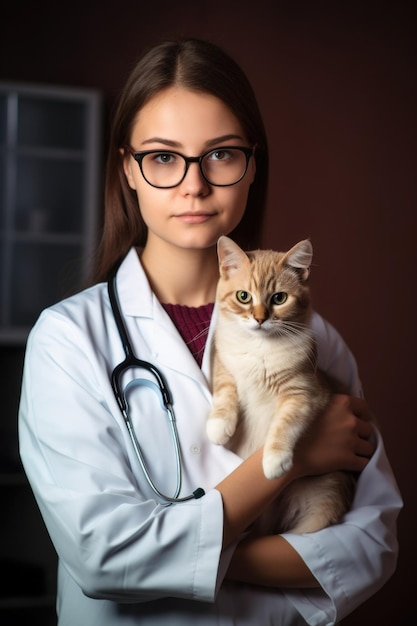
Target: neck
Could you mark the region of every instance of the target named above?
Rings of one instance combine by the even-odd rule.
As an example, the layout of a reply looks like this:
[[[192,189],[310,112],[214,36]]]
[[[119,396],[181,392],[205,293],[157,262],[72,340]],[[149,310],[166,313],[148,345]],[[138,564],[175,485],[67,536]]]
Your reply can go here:
[[[161,303],[178,304],[194,307],[201,306],[210,302],[214,302],[219,274],[216,247],[211,247],[207,249],[180,249],[176,247],[164,246],[162,250],[152,246],[145,246],[141,256],[141,261],[153,291]]]

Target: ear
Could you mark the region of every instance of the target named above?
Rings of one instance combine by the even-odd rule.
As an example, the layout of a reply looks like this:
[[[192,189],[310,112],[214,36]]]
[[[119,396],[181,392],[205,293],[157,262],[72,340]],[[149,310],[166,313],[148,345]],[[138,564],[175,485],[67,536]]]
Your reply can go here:
[[[256,162],[255,155],[252,155],[249,164],[248,172],[250,176],[250,184],[252,184],[254,182],[256,173]]]
[[[131,188],[135,190],[136,186],[134,178],[132,174],[132,164],[133,160],[128,152],[121,147],[120,152],[123,156],[123,169],[128,183]]]
[[[289,250],[284,257],[284,263],[298,270],[302,281],[306,281],[309,275],[313,256],[313,248],[310,240],[306,239],[298,243]]]
[[[245,252],[231,239],[225,236],[221,236],[218,241],[217,246],[217,251],[219,262],[219,268],[221,276],[226,279],[234,274],[244,265],[250,263],[249,259]]]

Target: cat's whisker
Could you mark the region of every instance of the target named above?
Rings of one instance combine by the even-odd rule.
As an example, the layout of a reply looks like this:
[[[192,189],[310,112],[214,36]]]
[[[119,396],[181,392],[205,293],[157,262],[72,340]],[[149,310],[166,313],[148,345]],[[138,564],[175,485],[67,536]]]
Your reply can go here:
[[[302,323],[288,321],[279,326],[278,333],[286,337],[291,342],[303,351],[307,360],[309,361],[315,372],[317,367],[315,348],[313,343],[306,345],[305,341],[299,342],[297,338],[305,339],[306,332],[310,333],[311,332],[308,326]]]
[[[209,330],[209,326],[206,326],[205,328],[198,333],[187,342],[187,346],[191,344],[202,337],[206,335],[208,335]]]

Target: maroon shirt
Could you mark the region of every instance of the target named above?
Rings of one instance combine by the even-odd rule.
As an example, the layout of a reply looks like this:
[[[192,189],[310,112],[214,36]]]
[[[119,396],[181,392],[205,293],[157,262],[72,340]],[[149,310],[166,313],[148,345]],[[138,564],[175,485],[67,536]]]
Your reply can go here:
[[[214,305],[214,303],[210,303],[199,307],[190,307],[183,305],[162,304],[168,314],[181,335],[200,367],[202,362],[205,346]]]

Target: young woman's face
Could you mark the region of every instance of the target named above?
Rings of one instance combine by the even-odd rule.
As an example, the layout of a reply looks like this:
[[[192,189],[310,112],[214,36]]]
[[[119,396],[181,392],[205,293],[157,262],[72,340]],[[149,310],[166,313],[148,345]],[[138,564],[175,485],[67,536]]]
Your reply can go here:
[[[250,157],[248,169],[242,180],[232,186],[222,187],[210,185],[202,176],[198,163],[191,163],[184,179],[178,186],[166,189],[152,187],[143,177],[138,164],[130,154],[125,154],[124,169],[130,187],[136,191],[142,216],[148,229],[147,247],[156,241],[184,248],[205,248],[215,245],[220,234],[229,234],[240,221],[245,210],[249,189],[255,174],[254,156]],[[134,125],[130,143],[134,151],[152,150],[175,151],[189,157],[199,156],[212,149],[230,146],[250,147],[238,120],[221,100],[211,95],[190,91],[183,88],[173,87],[159,93],[140,110]]]

